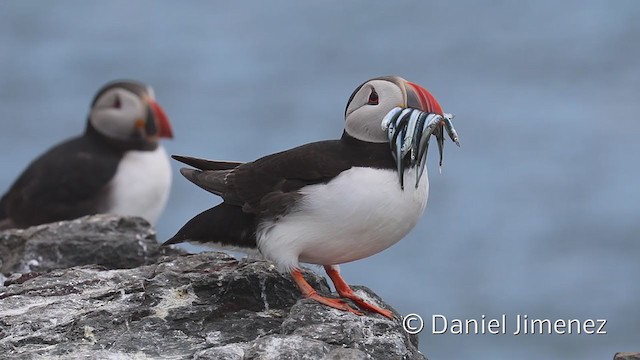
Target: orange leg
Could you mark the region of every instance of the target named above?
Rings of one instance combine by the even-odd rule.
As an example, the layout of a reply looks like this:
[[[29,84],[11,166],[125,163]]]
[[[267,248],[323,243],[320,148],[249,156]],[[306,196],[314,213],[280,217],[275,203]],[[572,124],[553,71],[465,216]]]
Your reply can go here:
[[[361,298],[355,294],[342,277],[339,272],[338,268],[335,266],[330,266],[326,265],[328,266],[324,266],[325,270],[330,278],[334,284],[338,293],[342,297],[347,298],[351,300],[357,304],[360,308],[368,310],[374,312],[378,313],[390,319],[393,319],[393,314],[390,310],[384,309],[366,302]]]
[[[319,295],[312,287],[304,278],[301,273],[299,269],[295,269],[291,271],[292,278],[295,282],[304,296],[304,297],[313,299],[324,305],[332,307],[340,310],[347,311],[353,313],[357,315],[362,315],[362,313],[350,307],[347,303],[340,299],[329,298]]]

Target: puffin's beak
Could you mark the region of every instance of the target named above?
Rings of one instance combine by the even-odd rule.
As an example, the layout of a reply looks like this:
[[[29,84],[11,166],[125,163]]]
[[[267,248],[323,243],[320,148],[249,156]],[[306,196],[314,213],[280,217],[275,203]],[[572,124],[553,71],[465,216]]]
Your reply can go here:
[[[405,80],[406,97],[406,107],[395,108],[387,114],[382,123],[382,128],[387,131],[392,153],[396,161],[401,188],[404,189],[404,171],[406,167],[410,168],[417,167],[415,186],[417,188],[425,167],[430,136],[434,135],[437,139],[440,153],[440,167],[442,163],[442,158],[444,142],[444,130],[445,126],[451,140],[459,146],[458,137],[451,121],[452,115],[443,113],[442,109],[433,95],[417,84]]]
[[[165,112],[160,106],[154,99],[149,98],[146,100],[149,107],[151,116],[154,119],[149,119],[147,126],[155,126],[155,132],[156,136],[160,137],[173,138],[172,129],[168,118]]]
[[[434,113],[439,115],[443,115],[443,112],[439,104],[433,95],[428,91],[422,87],[412,82],[406,81],[407,99],[407,107],[418,109],[424,112],[429,113]]]

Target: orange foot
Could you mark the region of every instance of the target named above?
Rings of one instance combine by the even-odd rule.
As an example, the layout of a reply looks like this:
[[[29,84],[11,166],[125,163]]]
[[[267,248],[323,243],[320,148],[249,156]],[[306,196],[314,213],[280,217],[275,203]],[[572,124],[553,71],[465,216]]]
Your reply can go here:
[[[362,298],[355,294],[345,281],[340,274],[337,266],[324,266],[325,270],[330,278],[334,284],[338,293],[342,297],[347,298],[353,301],[358,307],[374,312],[378,313],[392,320],[394,317],[393,313],[389,310],[380,308],[380,307],[365,302]]]
[[[353,313],[357,315],[363,315],[363,313],[350,307],[346,302],[340,299],[330,298],[324,297],[318,294],[311,286],[303,277],[299,269],[295,269],[291,271],[292,277],[296,283],[302,293],[306,298],[310,298],[315,300],[322,304],[335,308],[339,310],[346,311]]]

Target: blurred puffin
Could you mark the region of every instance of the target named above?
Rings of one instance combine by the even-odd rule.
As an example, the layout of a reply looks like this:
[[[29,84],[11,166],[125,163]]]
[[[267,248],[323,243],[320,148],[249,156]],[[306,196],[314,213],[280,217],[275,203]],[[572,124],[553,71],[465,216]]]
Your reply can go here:
[[[221,204],[197,215],[183,226],[166,244],[173,244],[185,241],[226,247],[256,249],[266,258],[274,262],[282,272],[289,272],[304,296],[331,307],[361,315],[343,300],[319,295],[302,276],[299,262],[323,265],[340,296],[352,300],[358,307],[393,318],[391,311],[366,302],[355,294],[340,275],[338,265],[373,255],[398,242],[416,225],[426,206],[429,186],[427,176],[416,178],[416,168],[402,169],[404,177],[416,179],[416,186],[401,187],[398,183],[398,166],[390,147],[389,134],[380,126],[387,114],[396,107],[418,109],[426,113],[443,115],[440,106],[427,90],[400,77],[390,76],[371,79],[356,88],[346,105],[344,133],[339,140],[315,142],[264,157],[249,163],[216,161],[180,156],[173,158],[198,169],[182,168],[181,172],[187,179],[224,200]]]
[[[144,217],[151,223],[155,223],[166,205],[171,185],[171,170],[168,156],[159,142],[160,137],[172,138],[172,130],[166,114],[156,102],[152,88],[138,82],[125,80],[109,82],[99,90],[92,102],[85,133],[55,146],[31,162],[0,201],[0,229],[27,227],[44,223],[72,219],[86,215],[100,213],[111,213]]]

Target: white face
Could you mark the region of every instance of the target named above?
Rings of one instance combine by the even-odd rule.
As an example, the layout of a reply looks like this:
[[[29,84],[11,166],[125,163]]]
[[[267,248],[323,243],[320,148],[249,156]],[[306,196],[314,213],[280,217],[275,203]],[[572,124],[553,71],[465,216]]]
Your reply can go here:
[[[406,106],[406,90],[395,82],[389,80],[379,79],[375,79],[367,82],[355,93],[347,107],[345,118],[345,130],[350,136],[363,141],[380,143],[384,142],[388,142],[387,134],[381,129],[381,123],[386,114],[394,108]],[[393,78],[399,83],[404,80],[400,78]]]
[[[144,126],[147,116],[147,107],[144,101],[137,95],[123,88],[114,88],[107,91],[97,99],[89,114],[89,120],[96,130],[110,138],[122,140],[141,138],[144,133]]]

